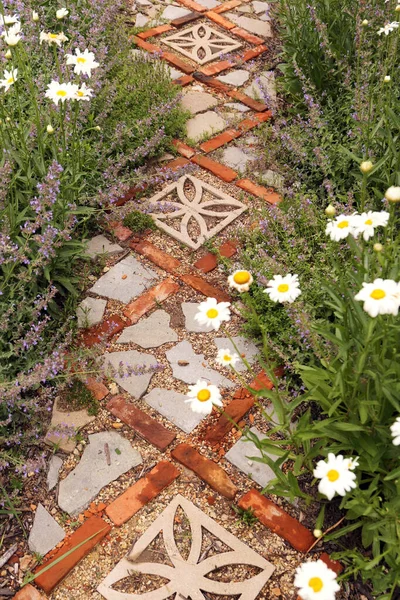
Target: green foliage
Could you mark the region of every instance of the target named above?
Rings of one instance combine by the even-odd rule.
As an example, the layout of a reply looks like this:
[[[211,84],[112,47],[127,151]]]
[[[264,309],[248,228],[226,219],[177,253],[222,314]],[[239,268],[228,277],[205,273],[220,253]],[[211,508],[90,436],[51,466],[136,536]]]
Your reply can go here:
[[[148,215],[139,211],[132,211],[125,216],[123,220],[123,224],[130,229],[135,233],[141,233],[148,229],[155,229],[155,224],[152,218]]]
[[[97,415],[99,408],[98,403],[92,392],[86,387],[82,381],[78,379],[74,379],[64,387],[63,399],[69,410],[79,410],[83,408],[86,408],[89,415]]]
[[[247,509],[243,509],[240,507],[236,505],[232,505],[233,510],[236,512],[239,517],[239,522],[241,522],[248,526],[248,527],[252,527],[258,520],[256,516],[255,517],[254,512],[252,508]]]

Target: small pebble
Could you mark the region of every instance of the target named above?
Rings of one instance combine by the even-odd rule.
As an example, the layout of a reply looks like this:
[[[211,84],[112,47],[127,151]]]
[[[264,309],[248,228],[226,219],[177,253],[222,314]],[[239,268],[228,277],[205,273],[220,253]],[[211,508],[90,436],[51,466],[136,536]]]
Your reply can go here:
[[[103,268],[103,272],[105,273],[109,271],[110,269],[110,267],[106,266]]]
[[[115,429],[121,429],[123,427],[123,423],[119,423],[116,422],[112,423],[112,427]]]
[[[123,280],[127,279],[127,275],[125,274],[123,275],[122,275],[121,279]]]

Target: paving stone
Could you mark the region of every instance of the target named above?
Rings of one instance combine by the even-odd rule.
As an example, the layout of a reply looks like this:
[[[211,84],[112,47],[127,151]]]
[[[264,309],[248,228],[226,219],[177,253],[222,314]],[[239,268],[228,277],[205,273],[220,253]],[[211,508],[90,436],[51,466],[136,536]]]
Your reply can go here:
[[[218,105],[218,101],[215,97],[210,94],[205,92],[189,91],[183,95],[181,102],[182,108],[188,110],[192,114],[196,114],[205,111]]]
[[[85,509],[97,495],[101,489],[132,468],[142,463],[141,455],[133,448],[128,440],[116,432],[111,431],[89,435],[89,443],[85,449],[78,465],[65,479],[60,482],[59,488],[58,503],[61,509],[71,515],[75,515]],[[108,460],[105,448],[108,444],[110,461]]]
[[[206,434],[205,439],[212,444],[220,442],[224,437],[233,427],[233,423],[238,423],[254,404],[254,397],[250,394],[249,394],[245,388],[240,388],[244,392],[238,397],[233,399],[224,410],[224,414],[218,419],[217,423],[208,430]]]
[[[132,256],[128,256],[114,266],[94,284],[90,291],[101,296],[117,300],[126,304],[139,295],[154,283],[157,278],[157,274],[149,268],[143,266],[137,259]]]
[[[227,13],[227,16],[235,23],[240,27],[250,32],[250,33],[264,37],[271,37],[272,35],[271,27],[270,23],[258,19],[252,18],[245,16],[240,16],[235,13]]]
[[[218,80],[231,85],[238,87],[244,84],[250,77],[250,73],[246,70],[242,69],[237,69],[239,70],[234,70],[230,72],[225,75],[219,76],[217,78]]]
[[[84,381],[86,388],[90,390],[94,396],[96,400],[100,401],[106,397],[109,393],[108,389],[102,382],[98,381],[92,377],[86,377],[88,378]]]
[[[247,192],[257,197],[261,198],[270,204],[278,204],[281,202],[282,198],[279,193],[274,192],[269,189],[259,185],[255,184],[249,179],[242,179],[236,181],[236,185]]]
[[[198,0],[198,3],[208,9],[212,9],[218,6],[219,6],[219,2],[218,2],[215,0]]]
[[[165,9],[161,15],[161,18],[168,21],[180,18],[190,14],[191,11],[180,7],[170,5]]]
[[[256,457],[261,458],[262,454],[253,442],[246,440],[245,436],[242,436],[225,455],[226,459],[263,488],[272,480],[277,477],[269,464],[257,462],[248,457]],[[254,427],[249,430],[261,440],[264,436]],[[263,453],[273,460],[277,460],[278,456],[267,452]]]
[[[13,600],[46,600],[38,590],[31,585],[29,584],[23,587],[14,597],[13,595]]]
[[[131,323],[135,323],[145,314],[150,310],[161,303],[173,294],[177,292],[180,288],[179,284],[170,279],[167,278],[128,305],[124,312],[125,315],[130,319]]]
[[[276,105],[277,98],[276,93],[275,76],[273,71],[268,72],[264,72],[254,81],[249,86],[244,89],[244,91],[247,95],[256,100],[260,100],[267,103],[269,107]]]
[[[102,539],[109,534],[111,530],[111,526],[98,516],[94,516],[89,519],[73,533],[57,552],[49,561],[37,567],[36,573],[47,567],[51,567],[36,578],[34,582],[48,594],[59,584],[62,580],[97,544]],[[67,556],[63,556],[71,550],[72,552]]]
[[[223,54],[232,52],[243,45],[236,39],[230,37],[205,23],[200,23],[181,30],[163,38],[163,42],[178,52],[189,58],[197,64],[202,65],[218,58]],[[212,15],[219,20],[224,20],[221,16],[208,11],[207,16],[211,18]]]
[[[168,254],[147,240],[140,240],[139,242],[131,243],[130,246],[132,248],[138,253],[144,256],[156,265],[172,274],[176,274],[177,269],[181,268],[181,262],[169,254]]]
[[[107,305],[107,301],[103,299],[87,297],[80,303],[77,309],[77,313],[78,325],[79,328],[89,327],[100,323],[104,315],[105,309]]]
[[[126,522],[144,506],[154,498],[180,475],[180,471],[169,461],[161,461],[148,473],[129,488],[120,496],[106,508],[106,514],[112,520],[115,525],[119,526]]]
[[[114,314],[101,322],[101,323],[83,331],[81,338],[82,344],[87,347],[91,347],[95,345],[108,340],[123,329],[126,325],[126,322],[118,315]]]
[[[75,449],[76,443],[75,436],[78,431],[85,426],[95,420],[95,416],[88,415],[86,408],[80,411],[62,412],[59,408],[57,399],[53,407],[53,411],[50,426],[44,441],[51,446],[56,445],[59,450],[70,453]]]
[[[182,76],[182,72],[168,65],[166,65],[166,67],[172,81],[174,81]]]
[[[242,4],[241,6],[236,7],[236,11],[242,13],[252,13],[252,10],[250,6],[246,4]]]
[[[237,351],[230,339],[221,337],[215,338],[213,340],[218,349],[228,349],[232,353],[238,353],[251,364],[254,362],[259,352],[259,350],[253,342],[241,336],[237,336],[232,338],[238,350]],[[241,360],[236,363],[235,368],[238,371],[246,371],[247,369],[243,362]]]
[[[224,106],[224,108],[228,108],[236,110],[242,113],[244,113],[250,111],[250,110],[251,109],[243,104],[234,102],[232,103],[226,103]]]
[[[118,597],[122,597],[126,600],[130,597],[139,597],[143,600],[160,599],[169,597],[198,599],[206,597],[238,597],[248,600],[256,600],[274,570],[274,566],[204,513],[191,502],[178,494],[136,542],[129,555],[121,560],[100,584],[96,590],[107,600],[114,600]],[[137,572],[147,574],[149,570],[153,574],[163,577],[166,583],[156,590],[145,591],[141,594],[123,594],[115,591],[117,582],[127,579]],[[190,537],[191,547],[189,557],[185,561],[179,551],[179,541],[175,540],[176,532],[176,514],[179,509],[184,512],[184,535]],[[239,578],[233,577],[223,584],[216,576],[220,567],[229,569],[230,565],[249,565],[248,570],[258,569],[253,576],[246,575]],[[210,536],[215,539],[217,551],[207,558],[203,558],[202,550]],[[149,546],[160,534],[165,542],[162,546],[165,552],[153,552]]]
[[[269,4],[270,3],[257,0],[254,0],[251,4],[254,10],[254,11],[257,15],[268,12],[269,8]]]
[[[187,396],[176,391],[158,388],[153,388],[144,398],[146,403],[186,433],[191,433],[199,424],[203,419],[203,415],[193,412],[190,407],[185,401]]]
[[[135,21],[135,27],[142,27],[146,26],[150,19],[146,16],[141,13],[137,13]]]
[[[202,333],[203,332],[209,332],[213,331],[213,327],[210,325],[200,325],[194,318],[198,310],[199,303],[184,302],[181,306],[185,317],[185,329],[190,332]]]
[[[173,348],[166,352],[166,356],[172,368],[174,377],[189,384],[194,384],[200,379],[205,379],[210,383],[222,388],[232,388],[233,382],[209,367],[207,362],[204,358],[204,355],[195,353],[191,344],[186,340],[179,343]]]
[[[39,502],[36,510],[32,528],[29,535],[28,541],[28,545],[31,552],[35,552],[43,556],[44,556],[65,538],[65,533],[61,526],[57,522]]]
[[[139,9],[142,9],[147,7],[151,7],[154,5],[148,0],[136,0],[136,4]]]
[[[273,187],[282,193],[284,188],[284,177],[278,173],[272,170],[267,170],[259,176],[263,184]]]
[[[234,23],[222,15],[213,11],[208,11],[206,14],[207,17],[225,29],[229,30],[234,28]]]
[[[186,126],[187,137],[194,141],[197,141],[207,136],[212,135],[221,131],[226,127],[226,123],[215,111],[207,111],[207,112],[199,114],[187,121]]]
[[[245,152],[238,147],[230,146],[223,150],[222,157],[221,159],[223,163],[241,172],[245,171],[248,163],[255,162],[253,161],[257,159],[256,155],[248,151]]]
[[[231,299],[229,295],[225,291],[210,284],[203,278],[195,275],[189,274],[181,275],[181,279],[187,284],[207,297],[211,297],[216,298],[218,302],[229,302]]]
[[[113,255],[123,251],[122,247],[115,243],[110,242],[106,237],[102,235],[98,235],[89,240],[87,244],[86,250],[86,254],[93,258],[104,254]]]
[[[59,472],[63,464],[63,460],[59,456],[54,455],[50,458],[47,476],[47,488],[49,492],[57,485],[59,476]]]
[[[138,375],[126,375],[128,368],[139,369],[142,367],[156,367],[158,363],[157,359],[153,356],[149,354],[139,352],[135,350],[122,351],[109,353],[104,354],[105,362],[105,369],[109,363],[117,372],[112,378],[125,390],[135,398],[140,398],[146,391],[152,377],[155,371],[152,371]],[[117,373],[121,363],[123,363],[123,376]]]
[[[158,347],[168,342],[178,341],[178,336],[174,330],[170,328],[170,315],[163,310],[156,310],[151,316],[137,324],[124,329],[117,341],[118,344],[125,343],[135,343],[143,348],[151,348]]]

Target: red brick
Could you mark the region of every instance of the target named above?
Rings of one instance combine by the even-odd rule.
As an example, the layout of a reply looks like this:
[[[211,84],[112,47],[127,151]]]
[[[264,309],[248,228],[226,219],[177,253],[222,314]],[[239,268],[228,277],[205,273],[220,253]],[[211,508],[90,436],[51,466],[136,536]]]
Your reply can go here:
[[[343,565],[339,562],[330,558],[331,557],[325,552],[321,554],[320,559],[332,570],[338,575],[341,574],[344,569]]]
[[[235,27],[230,31],[234,34],[240,37],[249,43],[254,44],[263,44],[264,40],[254,35],[239,27]]]
[[[165,300],[171,295],[177,292],[180,288],[179,284],[175,283],[172,279],[167,278],[143,294],[127,306],[124,312],[124,315],[129,318],[132,324],[136,323],[140,318],[150,310]]]
[[[277,193],[268,189],[263,186],[254,183],[247,179],[237,180],[236,185],[239,187],[249,193],[264,200],[270,204],[276,204],[282,201],[281,196]]]
[[[202,17],[202,13],[195,11],[194,11],[190,13],[189,14],[179,18],[172,20],[171,23],[174,27],[180,27],[187,24],[188,23],[190,23],[199,18]]]
[[[121,197],[114,203],[113,202],[113,206],[122,206],[132,199],[136,198],[139,194],[143,194],[147,187],[147,184],[143,184],[140,186],[133,187],[128,190],[125,195]]]
[[[32,585],[29,584],[25,586],[14,596],[13,595],[13,600],[45,600],[44,596],[41,595],[37,589],[32,586]]]
[[[193,77],[190,75],[186,75],[174,80],[172,83],[176,85],[181,85],[179,86],[183,87],[187,85],[193,81]]]
[[[172,144],[180,154],[184,157],[188,159],[189,159],[196,154],[195,150],[186,144],[181,141],[177,139],[176,139],[172,141]]]
[[[217,422],[212,428],[210,428],[206,434],[205,439],[212,444],[216,443],[222,440],[224,437],[234,426],[233,422],[238,423],[247,412],[251,409],[254,404],[255,400],[252,395],[248,395],[242,398],[235,398],[230,402]]]
[[[121,224],[115,224],[112,230],[113,235],[121,242],[125,241],[130,238],[133,234],[133,232],[127,227]]]
[[[213,11],[209,11],[204,14],[208,17],[208,18],[222,27],[228,30],[230,30],[236,27],[235,23],[229,20],[217,13]]]
[[[115,525],[119,526],[126,522],[144,506],[158,495],[164,489],[168,486],[180,475],[180,471],[169,461],[160,461],[152,470],[139,480],[107,507],[106,512],[107,516],[112,520]]]
[[[267,106],[263,103],[254,100],[242,92],[234,90],[229,92],[229,96],[241,102],[255,111],[260,112],[267,110]]]
[[[224,83],[212,77],[206,75],[201,71],[196,71],[193,75],[194,78],[204,84],[220,92],[227,93],[232,89],[232,86]]]
[[[226,473],[219,465],[200,454],[192,447],[188,444],[182,443],[171,452],[171,456],[185,466],[193,471],[215,491],[219,493],[223,496],[231,500],[234,498],[238,490]]]
[[[224,132],[205,142],[200,145],[201,150],[207,153],[212,151],[228,143],[234,139],[240,137],[241,132],[234,129],[229,129],[224,131]]]
[[[238,129],[239,129],[243,132],[248,131],[251,129],[260,125],[260,121],[254,117],[250,117],[241,121],[238,125]]]
[[[86,377],[85,384],[86,388],[90,390],[94,396],[96,400],[100,401],[106,397],[110,393],[107,387],[102,383],[98,381],[92,377]]]
[[[237,244],[233,241],[229,240],[223,244],[219,247],[219,251],[220,255],[226,258],[229,258],[236,254],[237,250]]]
[[[171,442],[175,439],[176,435],[174,432],[167,429],[157,421],[131,403],[125,400],[124,396],[114,396],[107,405],[107,408],[111,413],[137,432],[139,435],[162,451],[164,451]]]
[[[190,65],[176,56],[176,55],[171,52],[167,51],[162,51],[162,58],[170,64],[175,67],[187,74],[192,74],[196,69]]]
[[[264,122],[268,120],[272,117],[272,112],[270,111],[266,111],[264,112],[255,114],[254,117],[260,121],[260,123]]]
[[[174,29],[175,28],[168,24],[164,24],[153,28],[146,31],[138,34],[138,37],[142,39],[148,39],[146,38],[157,36],[163,33],[165,33]]]
[[[174,274],[181,265],[180,261],[169,254],[166,253],[151,243],[145,240],[142,240],[137,243],[130,242],[130,247],[143,256],[147,257],[152,262],[166,271]]]
[[[82,336],[83,344],[87,347],[91,347],[105,340],[107,340],[120,331],[127,325],[118,315],[113,315],[99,324],[83,331]]]
[[[259,391],[265,389],[270,390],[273,388],[273,384],[271,380],[268,376],[264,371],[261,371],[252,382],[251,382],[249,387],[257,391]],[[278,375],[277,371],[275,375]]]
[[[239,500],[238,506],[244,510],[252,509],[255,515],[261,523],[291,544],[293,548],[301,552],[306,552],[315,541],[313,534],[305,527],[280,507],[266,498],[253,488]]]
[[[196,275],[190,274],[180,275],[181,280],[194,289],[202,293],[207,297],[211,297],[216,298],[218,302],[227,302],[231,300],[230,296],[222,290],[213,286],[201,277]]]
[[[178,171],[183,168],[187,165],[191,163],[187,160],[182,157],[179,157],[166,164],[161,170],[167,170]]]
[[[212,64],[201,69],[200,72],[207,76],[210,76],[218,74],[234,66],[235,62],[227,60],[223,60]]]
[[[193,0],[179,0],[179,3],[194,11],[200,12],[204,12],[208,9],[207,8],[199,4]]]
[[[267,51],[268,48],[263,44],[261,45],[253,48],[246,51],[241,58],[241,62],[246,62],[250,60],[252,60],[257,57],[261,54]]]
[[[207,273],[211,271],[216,268],[217,264],[218,264],[216,255],[212,253],[208,253],[194,263],[194,266],[198,269],[202,271],[203,273]]]
[[[94,516],[89,519],[74,532],[50,560],[44,563],[37,568],[35,572],[40,572],[43,568],[47,567],[66,553],[78,545],[84,542],[80,547],[75,549],[73,552],[35,579],[36,584],[49,594],[62,580],[97,544],[101,540],[111,532],[111,526],[98,516]],[[92,539],[88,540],[93,535]]]
[[[146,41],[134,35],[133,39],[137,46],[149,52],[154,53],[160,53],[160,55],[162,51],[161,48]]]
[[[230,0],[227,2],[225,2],[216,7],[213,8],[213,12],[218,14],[231,10],[236,7],[242,4],[242,0]]]
[[[213,160],[205,156],[199,155],[195,155],[191,160],[191,161],[205,169],[208,170],[224,181],[229,183],[236,179],[238,175],[235,171],[230,168],[225,166],[220,163]]]

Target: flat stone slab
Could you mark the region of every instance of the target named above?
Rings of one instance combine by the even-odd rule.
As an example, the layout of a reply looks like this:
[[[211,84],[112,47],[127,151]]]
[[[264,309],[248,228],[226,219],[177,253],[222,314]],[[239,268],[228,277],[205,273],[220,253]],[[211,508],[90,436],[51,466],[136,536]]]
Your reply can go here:
[[[132,468],[142,463],[141,455],[133,448],[128,440],[116,432],[103,432],[89,435],[89,443],[86,447],[78,465],[65,479],[60,482],[58,499],[58,503],[61,509],[71,515],[75,515],[85,509],[100,491],[104,487]],[[109,458],[106,449],[107,444],[109,452]]]
[[[132,256],[128,256],[114,266],[94,284],[90,291],[101,296],[117,300],[126,304],[130,302],[135,297],[139,296],[144,291],[153,285],[157,279],[157,274],[149,268],[143,266],[137,259]]]
[[[256,457],[261,458],[262,454],[253,442],[248,441],[243,435],[225,455],[226,459],[263,488],[272,480],[277,477],[269,465],[252,460],[248,457]],[[266,436],[254,427],[249,430],[260,439]],[[274,460],[279,457],[265,451],[265,455]]]
[[[50,458],[48,471],[47,476],[47,486],[49,492],[57,485],[59,476],[59,472],[62,466],[63,460],[59,457],[54,455]]]
[[[265,101],[268,105],[274,107],[276,104],[277,97],[276,93],[275,76],[273,71],[267,72],[267,71],[262,74],[254,81],[249,86],[244,89],[244,91],[247,95],[256,100],[261,100]]]
[[[248,31],[253,34],[267,38],[272,36],[271,26],[269,22],[245,16],[240,16],[235,13],[226,13],[227,18],[228,18],[235,23],[240,27]]]
[[[234,146],[229,146],[223,150],[222,157],[221,161],[226,165],[232,168],[241,172],[245,172],[247,165],[257,159],[257,156],[249,151],[246,152],[239,148]]]
[[[233,102],[231,103],[226,103],[224,106],[224,108],[228,108],[239,111],[239,112],[244,113],[250,111],[250,108],[245,105],[240,103]]]
[[[166,8],[165,9],[161,15],[161,18],[169,21],[183,17],[189,14],[190,14],[191,11],[180,7],[170,5]]]
[[[185,317],[185,329],[190,332],[194,332],[198,333],[209,332],[213,331],[213,327],[210,325],[200,325],[194,318],[198,311],[199,303],[184,302],[181,306],[183,313]]]
[[[122,364],[123,376],[117,373],[111,378],[135,398],[140,398],[146,391],[153,375],[155,371],[136,375],[126,376],[128,368],[143,370],[143,368],[156,367],[158,363],[157,359],[150,354],[143,353],[134,350],[115,352],[105,354],[105,369],[109,363],[117,372]]]
[[[56,400],[53,407],[52,417],[49,429],[44,440],[48,445],[55,446],[60,450],[70,453],[75,449],[76,443],[75,436],[78,431],[85,426],[95,420],[96,416],[90,416],[85,409],[77,411],[64,412],[59,410],[58,404],[58,400]]]
[[[216,0],[198,0],[198,4],[199,4],[211,10],[220,4],[221,3]]]
[[[205,92],[195,91],[189,91],[183,95],[181,102],[182,108],[188,110],[192,114],[196,114],[205,111],[218,105],[218,100],[214,96],[210,94]]]
[[[178,79],[183,76],[183,73],[180,71],[168,65],[166,65],[167,70],[171,79],[171,80],[175,81],[174,80]]]
[[[268,12],[269,8],[269,3],[257,0],[254,0],[251,4],[255,13],[258,15],[261,14]]]
[[[122,247],[115,243],[110,242],[106,237],[102,235],[98,235],[89,240],[86,247],[86,254],[93,258],[98,256],[104,254],[112,255],[117,254],[123,251]]]
[[[230,388],[234,386],[233,382],[208,366],[208,362],[205,360],[204,355],[195,353],[191,344],[186,339],[165,353],[172,368],[174,377],[188,384],[194,384],[200,379],[204,379],[210,383],[222,388]]]
[[[217,133],[223,130],[226,126],[226,122],[215,111],[207,111],[207,112],[199,114],[187,121],[186,126],[187,137],[194,141],[197,141],[206,137]]]
[[[135,23],[135,27],[142,27],[146,26],[149,21],[149,17],[146,16],[141,13],[138,13],[136,16]]]
[[[237,336],[232,338],[239,352],[239,355],[242,355],[251,365],[255,360],[259,352],[259,350],[256,345],[252,342],[241,336]],[[218,337],[213,340],[218,349],[228,349],[232,353],[238,353],[231,341],[227,338]],[[241,360],[236,363],[235,368],[238,371],[245,371],[246,367]]]
[[[176,391],[158,388],[154,388],[142,399],[150,406],[186,433],[191,433],[203,419],[203,415],[193,412],[190,407],[185,401],[187,396]]]
[[[100,323],[104,315],[107,303],[105,299],[87,297],[78,305],[77,311],[78,327],[81,328],[90,327],[99,323]]]
[[[122,559],[96,589],[107,600],[115,600],[117,593],[126,600],[137,594],[122,594],[115,591],[114,584],[128,577],[134,572],[151,573],[161,576],[168,581],[160,588],[140,594],[142,600],[162,599],[170,597],[199,599],[204,597],[203,591],[210,597],[222,595],[240,597],[246,600],[255,600],[274,571],[274,566],[182,496],[178,494],[137,541],[127,557]],[[257,568],[257,574],[251,577],[235,577],[228,582],[222,582],[208,576],[222,567],[238,564]],[[176,529],[174,525],[178,509],[183,512],[186,528],[183,532],[189,539],[192,548],[186,561],[178,551],[179,542],[175,541]],[[213,540],[217,539],[216,550],[207,558],[203,558],[202,549],[207,545],[210,535]],[[161,553],[154,552],[152,543],[160,534],[164,540],[164,560],[160,559]]]
[[[36,511],[32,528],[28,540],[28,545],[31,552],[35,552],[43,556],[44,556],[65,538],[65,533],[61,526],[57,522],[48,512],[43,506],[42,504],[38,504]]]
[[[245,83],[246,83],[250,76],[250,74],[247,70],[241,69],[237,69],[239,70],[234,70],[229,72],[225,75],[218,76],[217,79],[222,82],[232,85],[236,87],[239,87]]]
[[[281,192],[283,192],[284,186],[284,177],[278,173],[272,170],[268,170],[260,175],[260,179],[262,183],[275,188],[276,189]]]
[[[157,310],[149,317],[132,326],[125,328],[117,341],[118,344],[127,343],[131,342],[135,343],[143,348],[149,348],[158,347],[168,342],[178,341],[178,335],[170,326],[170,316],[165,310]]]

